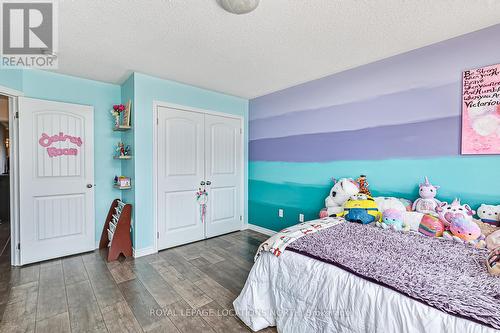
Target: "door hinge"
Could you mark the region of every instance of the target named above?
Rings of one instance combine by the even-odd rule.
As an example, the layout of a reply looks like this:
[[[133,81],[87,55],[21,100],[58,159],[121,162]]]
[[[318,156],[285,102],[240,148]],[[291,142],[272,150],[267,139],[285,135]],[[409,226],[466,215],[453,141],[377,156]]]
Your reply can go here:
[[[242,215],[240,215],[240,221],[244,220],[243,219]]]
[[[17,249],[20,250],[20,243],[17,244]]]
[[[15,118],[18,119],[19,119],[19,113],[17,110],[15,113]]]
[[[159,122],[159,119],[157,117],[156,119],[156,123],[158,126]]]
[[[159,232],[157,232],[157,237],[159,240]]]
[[[240,128],[240,134],[242,134],[242,128]]]

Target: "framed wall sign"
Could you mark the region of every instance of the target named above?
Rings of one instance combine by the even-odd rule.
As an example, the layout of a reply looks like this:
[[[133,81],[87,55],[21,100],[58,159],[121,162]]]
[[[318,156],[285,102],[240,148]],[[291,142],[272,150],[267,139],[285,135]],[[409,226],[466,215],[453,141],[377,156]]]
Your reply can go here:
[[[500,154],[500,64],[484,67],[463,72],[462,117],[462,144],[461,148],[462,154]]]

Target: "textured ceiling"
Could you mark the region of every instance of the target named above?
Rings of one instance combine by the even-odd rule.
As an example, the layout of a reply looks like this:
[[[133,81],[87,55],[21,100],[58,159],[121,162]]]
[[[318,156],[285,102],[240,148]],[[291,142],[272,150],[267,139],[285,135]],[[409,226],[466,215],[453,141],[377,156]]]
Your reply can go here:
[[[90,1],[84,0],[59,0],[59,72],[119,84],[133,71],[139,72],[247,98],[255,97],[463,34],[500,23],[500,0],[262,0],[256,11],[245,15],[228,14],[218,6],[216,0],[110,0]]]

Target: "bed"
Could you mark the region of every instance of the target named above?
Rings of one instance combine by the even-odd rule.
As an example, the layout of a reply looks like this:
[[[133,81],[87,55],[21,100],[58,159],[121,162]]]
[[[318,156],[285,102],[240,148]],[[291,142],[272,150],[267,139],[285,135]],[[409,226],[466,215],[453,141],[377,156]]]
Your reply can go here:
[[[250,273],[242,292],[234,302],[235,311],[242,321],[255,331],[271,326],[276,326],[279,332],[448,332],[473,333],[499,332],[495,329],[496,321],[493,325],[440,310],[404,293],[362,276],[344,267],[326,262],[309,254],[301,253],[304,243],[293,248],[289,245],[278,257],[269,251],[263,251],[258,257]],[[499,306],[490,313],[496,315],[500,309],[500,295],[493,295],[493,303]],[[333,228],[317,231],[318,238],[331,230],[333,236]],[[298,240],[294,239],[291,245],[314,235],[308,235]],[[500,288],[500,280],[492,280]]]

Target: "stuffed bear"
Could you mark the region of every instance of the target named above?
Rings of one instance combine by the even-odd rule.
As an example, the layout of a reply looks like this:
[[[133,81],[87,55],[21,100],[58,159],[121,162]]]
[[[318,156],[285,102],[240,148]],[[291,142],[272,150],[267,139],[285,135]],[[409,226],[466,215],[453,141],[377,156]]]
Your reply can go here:
[[[344,211],[344,204],[350,197],[359,193],[359,187],[357,183],[352,179],[348,178],[342,178],[338,180],[333,179],[334,184],[330,192],[329,196],[325,198],[325,204],[326,208],[320,212],[320,217],[327,217],[329,216],[333,217],[342,215]]]
[[[495,226],[499,223],[500,219],[500,206],[498,206],[482,204],[477,210],[477,214],[481,221],[489,224]]]

